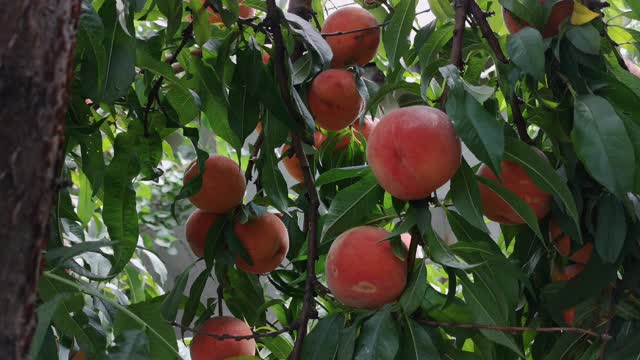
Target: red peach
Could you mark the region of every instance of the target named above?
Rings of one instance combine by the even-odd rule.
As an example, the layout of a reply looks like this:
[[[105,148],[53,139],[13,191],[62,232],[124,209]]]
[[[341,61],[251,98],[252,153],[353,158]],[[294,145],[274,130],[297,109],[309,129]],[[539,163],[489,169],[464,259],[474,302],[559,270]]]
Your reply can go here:
[[[270,54],[267,52],[263,50],[263,64],[267,65],[270,60]]]
[[[333,295],[341,302],[349,307],[370,309],[379,307],[385,304],[393,302],[399,298],[405,288],[407,279],[407,264],[394,255],[390,241],[382,241],[390,235],[385,229],[368,226],[360,226],[347,231],[334,240],[331,246],[326,259],[326,274],[327,284]]]
[[[379,28],[375,28],[347,34],[326,37],[325,39],[333,51],[332,67],[339,68],[352,65],[364,66],[372,60],[376,53],[380,42],[380,32]],[[336,11],[327,18],[322,28],[321,32],[324,34],[340,32],[346,32],[378,26],[378,23],[374,16],[364,9],[357,7],[347,7]]]
[[[255,9],[244,5],[239,5],[239,18],[244,19],[251,18],[255,16]],[[209,19],[212,24],[218,24],[223,22],[220,14],[216,12],[213,9],[209,8],[207,9],[210,14]],[[239,0],[238,3],[243,3],[245,0]],[[200,1],[203,3],[206,1],[202,0]]]
[[[231,210],[242,203],[243,198],[246,188],[246,180],[237,163],[230,159],[219,155],[210,155],[205,164],[205,172],[202,177],[202,185],[200,190],[189,199],[197,207],[208,212],[212,212],[220,214],[225,213]],[[199,174],[199,169],[196,161],[193,161],[186,170],[183,181],[185,185]]]
[[[539,220],[547,215],[550,210],[552,198],[551,195],[542,190],[531,180],[526,172],[517,164],[504,159],[501,164],[501,173],[503,180],[502,185],[514,193],[530,206]],[[502,224],[523,224],[524,220],[501,198],[494,192],[484,185],[480,183],[480,192],[484,215],[488,218]],[[483,164],[478,171],[478,175],[486,178],[495,182],[499,182],[497,177],[489,167]],[[546,160],[546,158],[540,150],[534,148],[537,153]]]
[[[593,249],[593,245],[592,243],[588,243],[571,255],[570,260],[576,263],[586,265],[589,261],[592,255]]]
[[[447,115],[441,111],[427,106],[412,106],[394,110],[385,115],[375,127],[370,135],[367,147],[367,156],[370,167],[378,182],[385,190],[395,197],[402,200],[415,200],[425,198],[453,177],[460,165],[461,157],[461,144]]]
[[[352,73],[346,70],[331,69],[322,72],[314,79],[311,85],[308,96],[309,109],[314,118],[317,125],[329,131],[337,131],[345,128],[355,121],[359,113],[362,106],[362,99],[358,92],[354,77]]]
[[[551,221],[549,225],[550,233],[550,238],[554,243],[556,248],[561,255],[565,257],[569,256],[571,248],[571,242],[569,236],[563,233],[561,229],[552,221]]]
[[[219,215],[203,211],[197,208],[189,217],[186,223],[186,239],[194,254],[198,257],[203,257],[206,243],[207,235],[210,229],[215,223],[217,220]]]
[[[256,343],[254,339],[237,341],[233,339],[220,340],[206,334],[216,334],[220,335],[227,334],[235,336],[246,336],[254,334],[251,329],[244,321],[231,317],[223,316],[212,318],[208,320],[199,328],[190,345],[191,360],[224,360],[230,358],[244,356],[255,356]]]
[[[554,36],[558,34],[561,23],[572,15],[574,6],[573,0],[563,0],[553,5],[552,11],[542,31],[543,38],[546,38]],[[530,26],[527,22],[515,17],[512,13],[505,9],[503,9],[503,15],[506,27],[512,34],[519,32],[522,28]],[[538,0],[542,6],[546,3],[546,0]]]
[[[303,171],[300,162],[295,153],[291,153],[290,155],[286,155],[282,160],[283,164],[292,178],[293,178],[299,182],[303,182],[304,178]],[[285,144],[282,149],[282,154],[287,154],[291,148],[290,144]]]
[[[261,274],[268,273],[274,270],[281,264],[287,253],[289,248],[289,241],[288,232],[282,220],[277,215],[270,213],[266,213],[243,224],[238,222],[234,224],[234,232],[248,253],[253,263],[251,266],[240,256],[236,257],[236,265],[243,271],[255,274]]]

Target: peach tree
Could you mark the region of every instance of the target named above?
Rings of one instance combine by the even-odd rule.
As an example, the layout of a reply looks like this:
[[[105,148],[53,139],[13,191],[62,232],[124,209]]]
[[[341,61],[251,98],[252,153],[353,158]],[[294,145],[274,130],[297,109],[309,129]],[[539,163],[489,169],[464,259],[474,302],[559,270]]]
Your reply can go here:
[[[37,325],[29,351],[30,358],[119,359],[281,359],[633,359],[640,353],[640,69],[634,64],[640,54],[640,4],[635,0],[357,0],[347,6],[328,0],[116,0],[82,0],[73,65],[71,93],[65,128],[64,162],[51,222],[51,237],[44,252],[38,289]],[[166,271],[157,254],[178,238],[186,240],[196,259],[166,287]]]

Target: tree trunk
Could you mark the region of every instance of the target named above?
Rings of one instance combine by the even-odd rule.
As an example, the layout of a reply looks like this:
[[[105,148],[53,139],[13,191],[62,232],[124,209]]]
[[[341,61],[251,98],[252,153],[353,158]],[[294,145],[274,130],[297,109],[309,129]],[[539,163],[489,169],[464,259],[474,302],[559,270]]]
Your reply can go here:
[[[46,246],[50,213],[58,181],[57,174],[62,162],[64,120],[67,108],[72,74],[72,52],[75,41],[75,32],[80,12],[81,0],[21,0],[3,2],[0,14],[0,239],[1,243],[0,258],[0,353],[4,359],[22,359],[26,356],[35,326],[36,286],[39,275],[41,252]]]

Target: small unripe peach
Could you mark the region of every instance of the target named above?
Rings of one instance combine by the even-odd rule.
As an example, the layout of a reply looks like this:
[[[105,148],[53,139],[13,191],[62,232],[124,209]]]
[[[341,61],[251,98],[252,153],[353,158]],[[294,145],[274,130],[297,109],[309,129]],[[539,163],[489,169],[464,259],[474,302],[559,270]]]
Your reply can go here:
[[[255,355],[256,343],[254,339],[243,340],[237,341],[233,339],[220,340],[207,334],[223,335],[226,334],[236,336],[248,336],[253,334],[251,329],[244,321],[231,317],[223,316],[209,319],[199,328],[190,345],[191,360],[223,360],[236,357]]]
[[[376,54],[380,40],[380,32],[379,28],[374,28],[378,23],[374,16],[364,9],[357,7],[347,7],[336,11],[327,18],[321,30],[323,34],[346,32],[362,29],[366,30],[340,35],[324,37],[331,48],[333,53],[332,66],[338,68],[353,65],[363,66],[370,62]]]
[[[406,285],[407,277],[407,264],[394,255],[390,241],[384,240],[390,235],[386,230],[370,226],[360,226],[347,231],[333,241],[326,259],[326,273],[327,285],[335,297],[345,305],[356,308],[376,308],[395,301],[400,297]]]
[[[322,72],[314,79],[310,88],[308,96],[309,109],[314,118],[317,125],[324,129],[331,131],[337,131],[345,128],[355,121],[362,107],[362,98],[358,92],[354,77],[352,73],[346,70],[331,69]]]
[[[370,135],[367,147],[367,157],[370,167],[378,182],[385,190],[395,197],[402,200],[416,200],[425,198],[453,177],[460,165],[461,159],[461,144],[447,115],[441,111],[427,106],[412,106],[394,110],[386,114],[375,127]]]
[[[205,171],[202,177],[202,185],[199,191],[190,198],[190,201],[197,207],[208,212],[212,212],[220,214],[228,212],[242,203],[243,198],[246,188],[246,180],[237,163],[230,159],[219,155],[212,155],[205,161]],[[199,170],[196,160],[190,164],[185,173],[184,180],[184,184],[188,183],[199,174]]]
[[[207,235],[210,229],[216,222],[219,216],[215,213],[211,213],[196,209],[189,217],[186,223],[186,239],[194,254],[198,257],[203,257],[206,244]]]
[[[256,274],[263,274],[268,273],[276,269],[282,262],[286,256],[289,248],[289,238],[287,229],[281,219],[277,215],[270,213],[266,213],[243,224],[236,221],[234,228],[234,233],[247,251],[251,259],[253,264],[249,265],[241,256],[236,257],[236,265],[243,271]]]
[[[552,198],[550,194],[540,189],[520,166],[512,161],[504,160],[501,164],[501,173],[503,182],[500,182],[497,177],[489,167],[483,164],[478,171],[478,175],[486,178],[497,183],[501,183],[506,188],[514,193],[530,206],[538,219],[540,219],[547,215],[550,210]],[[486,217],[496,222],[503,224],[523,224],[524,220],[517,214],[513,208],[494,192],[485,185],[479,184],[483,212]],[[538,154],[546,160],[546,158],[542,152],[536,148],[533,148]]]

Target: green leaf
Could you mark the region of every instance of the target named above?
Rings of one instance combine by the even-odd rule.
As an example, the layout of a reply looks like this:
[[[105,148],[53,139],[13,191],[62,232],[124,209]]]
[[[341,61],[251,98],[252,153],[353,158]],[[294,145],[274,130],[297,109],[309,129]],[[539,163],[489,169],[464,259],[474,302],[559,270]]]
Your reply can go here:
[[[188,298],[183,310],[181,321],[181,325],[185,328],[190,327],[191,323],[194,318],[196,313],[200,306],[200,299],[201,297],[209,277],[211,273],[211,269],[205,268],[198,276],[193,282],[190,289]],[[161,307],[159,311],[165,310]]]
[[[463,294],[466,302],[469,306],[475,318],[475,322],[484,325],[504,326],[509,325],[508,321],[508,317],[501,309],[501,304],[496,303],[494,298],[489,295],[492,293],[485,283],[480,281],[472,282],[465,276],[460,277],[463,284]],[[512,350],[521,357],[524,357],[520,348],[511,334],[500,331],[493,330],[481,329],[481,333],[490,340],[505,346]]]
[[[457,256],[448,245],[444,243],[431,227],[425,234],[425,240],[427,244],[431,258],[436,262],[442,265],[457,269],[468,269],[478,265],[476,264],[468,264],[462,259]]]
[[[278,159],[273,149],[279,145],[273,142],[275,139],[265,131],[265,142],[260,160],[261,167],[260,172],[260,180],[266,194],[271,201],[271,204],[282,213],[289,214],[288,207],[289,207],[288,188],[285,180],[277,165]],[[269,117],[263,123],[267,128],[276,120]]]
[[[184,292],[189,279],[189,275],[195,264],[195,262],[188,267],[178,276],[175,279],[173,288],[163,299],[160,310],[163,317],[169,321],[172,321],[176,319],[179,307],[182,301]]]
[[[230,123],[231,129],[235,132],[241,143],[253,132],[258,122],[260,113],[259,102],[255,101],[257,95],[260,71],[262,65],[262,55],[254,39],[250,38],[246,47],[239,50],[236,54],[237,67],[230,85],[229,96],[230,111],[233,119]]]
[[[128,306],[127,309],[145,323],[144,327],[136,321],[135,321],[127,314],[120,312],[116,315],[114,327],[116,338],[120,335],[124,335],[131,331],[139,330],[144,332],[148,339],[150,354],[153,359],[168,359],[174,360],[174,354],[167,351],[164,344],[171,344],[172,348],[177,352],[177,342],[175,332],[168,322],[162,317],[157,315],[161,312],[161,304],[157,303],[140,303]]]
[[[129,261],[133,254],[138,240],[139,231],[136,204],[136,193],[132,185],[132,181],[139,173],[140,165],[135,152],[135,140],[130,133],[121,133],[116,138],[114,149],[115,154],[105,173],[104,192],[104,202],[102,216],[111,240],[120,242],[119,246],[114,249],[114,257],[109,275],[114,277],[121,272]]]
[[[518,214],[535,233],[540,239],[543,239],[538,222],[538,220],[534,212],[528,204],[517,195],[512,192],[502,185],[480,176],[476,176],[477,180],[486,186],[499,196],[503,200]]]
[[[327,237],[338,234],[353,227],[361,224],[366,215],[374,209],[377,201],[382,195],[383,191],[378,184],[373,174],[367,174],[356,183],[340,191],[331,203],[328,213],[323,216],[324,220],[324,225],[322,231],[323,243]]]
[[[189,5],[192,11],[195,38],[198,45],[202,46],[210,39],[212,26],[209,20],[209,13],[203,3],[198,1],[190,1]]]
[[[337,353],[336,360],[352,360],[355,350],[356,341],[358,334],[358,328],[357,323],[351,326],[340,330],[339,339],[338,349]]]
[[[564,179],[557,174],[549,162],[534,151],[530,146],[515,138],[506,138],[505,159],[512,161],[520,165],[536,184],[545,191],[552,194],[562,202],[568,215],[573,219],[578,229],[580,228],[580,221],[578,211],[572,194]]]
[[[274,356],[278,359],[287,359],[292,351],[294,347],[288,339],[282,335],[276,337],[272,338],[264,338],[260,340],[271,353]],[[254,359],[253,357],[250,359]]]
[[[411,315],[420,307],[426,294],[426,289],[428,285],[427,278],[427,269],[424,263],[421,259],[417,259],[415,268],[412,272],[408,283],[399,301],[401,307],[405,315]]]
[[[97,100],[105,80],[107,61],[107,57],[103,41],[105,34],[104,23],[94,8],[88,0],[82,1],[82,12],[79,23],[77,34],[77,52],[82,58],[81,68],[79,76],[80,79],[88,79],[80,83],[81,92],[85,97],[92,98]]]
[[[451,88],[446,105],[446,112],[453,122],[457,134],[477,158],[490,167],[496,174],[500,174],[500,164],[503,158],[504,146],[504,128],[498,114],[491,114],[470,94],[465,90],[464,83],[460,76],[458,69],[453,64],[439,69]]]
[[[544,54],[545,50],[544,41],[539,31],[530,27],[525,27],[515,34],[509,35],[507,41],[507,51],[511,59],[515,65],[541,82],[545,80],[545,61]]]
[[[412,29],[412,25],[415,17],[416,0],[400,0],[396,7],[389,24],[387,25],[382,34],[382,40],[387,57],[389,61],[389,68],[394,69],[402,57],[406,54],[409,49],[409,35]]]
[[[143,330],[126,330],[117,335],[114,341],[114,345],[108,349],[108,359],[143,360],[149,359],[152,356],[149,344],[149,339]]]
[[[224,295],[225,303],[234,316],[245,319],[250,326],[255,326],[264,324],[265,318],[264,312],[257,312],[264,303],[264,294],[258,276],[246,273],[242,271],[232,268],[228,268],[227,275],[229,282],[224,288]]]
[[[209,157],[208,153],[198,147],[199,139],[199,134],[198,129],[195,128],[183,127],[183,135],[190,139],[197,155],[197,164],[199,171],[197,175],[188,183],[184,185],[174,199],[170,209],[173,217],[177,219],[175,212],[175,206],[177,201],[188,198],[197,193],[200,189],[202,185],[202,174],[204,174],[206,161]]]
[[[343,314],[337,314],[320,319],[317,324],[305,339],[302,351],[302,359],[317,360],[333,359],[335,357],[338,347],[340,332],[343,328],[345,320]]]
[[[36,329],[32,339],[28,358],[33,359],[40,353],[43,348],[46,335],[54,315],[58,308],[69,295],[63,293],[54,296],[52,299],[38,306],[36,314],[38,320]]]
[[[450,1],[444,0],[428,0],[429,7],[433,13],[440,22],[445,22],[454,18],[455,14],[455,11]]]
[[[350,179],[356,177],[361,177],[365,176],[370,173],[369,165],[359,165],[355,166],[340,168],[336,168],[330,169],[322,174],[317,178],[315,182],[316,186],[320,187],[324,185],[333,183],[341,180]]]
[[[85,227],[87,226],[93,215],[96,205],[92,198],[92,190],[91,185],[86,177],[83,172],[79,172],[79,182],[78,186],[80,191],[78,196],[77,211],[78,216]]]
[[[438,350],[435,346],[427,330],[414,320],[405,317],[406,322],[403,328],[403,334],[402,341],[398,355],[395,359],[400,360],[423,360],[427,359],[432,360],[440,360],[441,358]]]
[[[373,316],[364,322],[357,342],[354,360],[365,360],[394,359],[399,349],[400,343],[400,333],[397,324],[394,320],[389,305],[379,311]]]
[[[523,20],[528,23],[540,28],[542,27],[544,21],[545,7],[540,5],[539,1],[533,0],[500,0],[500,3],[504,9],[509,11],[518,18]]]
[[[576,48],[585,53],[589,54],[598,55],[600,51],[600,42],[601,38],[599,33],[593,25],[589,24],[587,24],[580,26],[570,26],[565,34],[569,40]]]
[[[576,99],[574,107],[574,126],[571,137],[578,156],[592,176],[614,194],[621,197],[626,193],[632,191],[634,181],[635,165],[635,159],[633,146],[625,129],[624,124],[609,102],[601,97],[593,95],[582,95]]]
[[[109,103],[127,94],[135,76],[136,42],[135,38],[127,34],[119,24],[116,8],[116,2],[108,1],[101,8],[99,12],[104,24],[105,32],[104,42],[103,43],[106,50],[106,68],[104,74],[106,74],[104,84],[97,98],[91,99],[95,102],[99,101]],[[134,34],[133,28],[133,18],[129,17],[127,24],[127,28],[131,34]]]
[[[300,36],[308,49],[314,53],[315,57],[319,59],[319,64],[324,68],[330,65],[333,55],[332,51],[329,45],[317,29],[314,28],[309,22],[294,14],[285,12],[284,15],[292,32]]]
[[[98,130],[90,134],[79,137],[80,147],[82,159],[82,168],[83,172],[86,176],[91,184],[93,192],[91,195],[95,195],[99,192],[103,185],[105,168],[104,157],[102,149],[102,139],[101,132]]]
[[[596,223],[595,246],[596,250],[605,263],[615,263],[619,256],[623,248],[627,235],[627,225],[624,206],[621,201],[611,194],[607,194],[598,202]]]
[[[182,14],[182,5],[183,1],[179,0],[157,0],[156,3],[160,11],[166,16],[167,20],[167,24],[166,37],[168,43],[172,38],[179,28],[181,24]]]
[[[482,213],[479,188],[477,181],[473,172],[465,160],[463,158],[459,169],[451,180],[450,195],[454,205],[463,217],[473,225],[484,232],[488,232]]]

